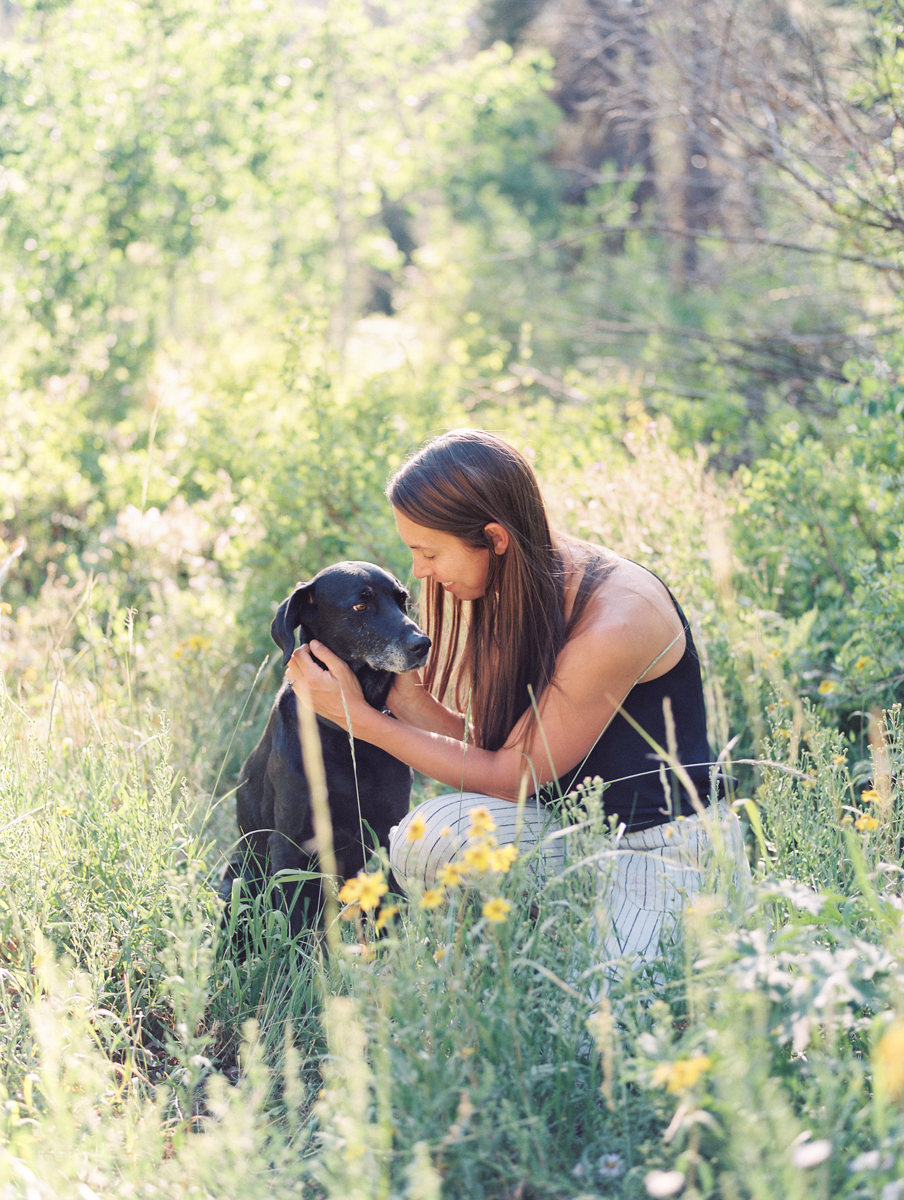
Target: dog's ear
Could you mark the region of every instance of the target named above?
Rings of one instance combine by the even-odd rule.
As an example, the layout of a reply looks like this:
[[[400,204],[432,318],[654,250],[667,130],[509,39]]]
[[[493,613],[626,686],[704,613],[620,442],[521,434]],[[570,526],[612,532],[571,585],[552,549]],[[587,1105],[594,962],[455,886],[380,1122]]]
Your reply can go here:
[[[295,630],[314,614],[316,610],[314,595],[313,580],[306,583],[299,583],[289,597],[280,604],[271,625],[271,638],[283,652],[283,666],[287,666],[295,648]]]

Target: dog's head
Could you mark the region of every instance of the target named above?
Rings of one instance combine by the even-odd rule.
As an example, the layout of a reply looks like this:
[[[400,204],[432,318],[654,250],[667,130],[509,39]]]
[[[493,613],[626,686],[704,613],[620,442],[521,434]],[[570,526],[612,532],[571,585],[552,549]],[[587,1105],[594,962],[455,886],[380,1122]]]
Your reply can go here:
[[[298,584],[289,597],[280,604],[271,626],[271,636],[283,652],[283,665],[287,664],[295,648],[295,630],[300,627],[302,644],[316,638],[357,671],[366,667],[379,672],[399,673],[415,669],[425,664],[431,641],[407,614],[408,593],[399,581],[385,570],[367,562],[342,562],[324,569],[308,582]]]

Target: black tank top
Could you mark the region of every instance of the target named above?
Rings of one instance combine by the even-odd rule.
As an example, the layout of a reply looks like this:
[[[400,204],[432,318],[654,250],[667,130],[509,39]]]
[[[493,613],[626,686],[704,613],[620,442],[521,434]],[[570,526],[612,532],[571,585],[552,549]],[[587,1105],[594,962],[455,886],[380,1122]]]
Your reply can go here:
[[[604,813],[625,824],[627,833],[649,828],[697,811],[687,791],[674,771],[665,767],[642,734],[620,712],[616,714],[582,763],[539,791],[537,799],[554,805],[586,780],[601,778],[607,786],[603,794]],[[661,677],[634,685],[621,707],[665,751],[670,747],[662,701],[670,699],[677,756],[695,787],[701,804],[708,805],[711,795],[712,755],[708,740],[700,664],[686,617],[671,592],[668,593],[684,626],[686,644],[684,654],[677,664]]]

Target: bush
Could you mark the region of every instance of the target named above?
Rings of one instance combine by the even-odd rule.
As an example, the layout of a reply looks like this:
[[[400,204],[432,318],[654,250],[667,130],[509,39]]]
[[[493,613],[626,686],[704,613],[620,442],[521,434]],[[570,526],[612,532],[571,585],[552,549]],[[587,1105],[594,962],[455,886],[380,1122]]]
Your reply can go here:
[[[786,426],[779,443],[753,466],[739,470],[740,498],[731,536],[747,569],[736,585],[744,598],[776,614],[766,645],[780,652],[792,686],[830,712],[865,744],[864,712],[899,701],[904,677],[904,645],[900,633],[904,620],[900,534],[904,524],[904,453],[900,436],[904,392],[889,364],[850,363],[847,368],[850,382],[838,392],[839,418],[818,430],[802,430],[795,424]],[[806,636],[784,653],[782,630],[806,621]]]

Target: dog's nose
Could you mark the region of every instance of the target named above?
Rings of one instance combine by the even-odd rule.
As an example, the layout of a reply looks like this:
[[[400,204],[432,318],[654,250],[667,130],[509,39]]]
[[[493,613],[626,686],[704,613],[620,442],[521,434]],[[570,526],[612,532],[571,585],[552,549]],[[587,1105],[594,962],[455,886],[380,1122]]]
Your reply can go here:
[[[423,633],[419,632],[409,640],[409,647],[413,653],[420,655],[426,655],[431,645],[431,639]]]

